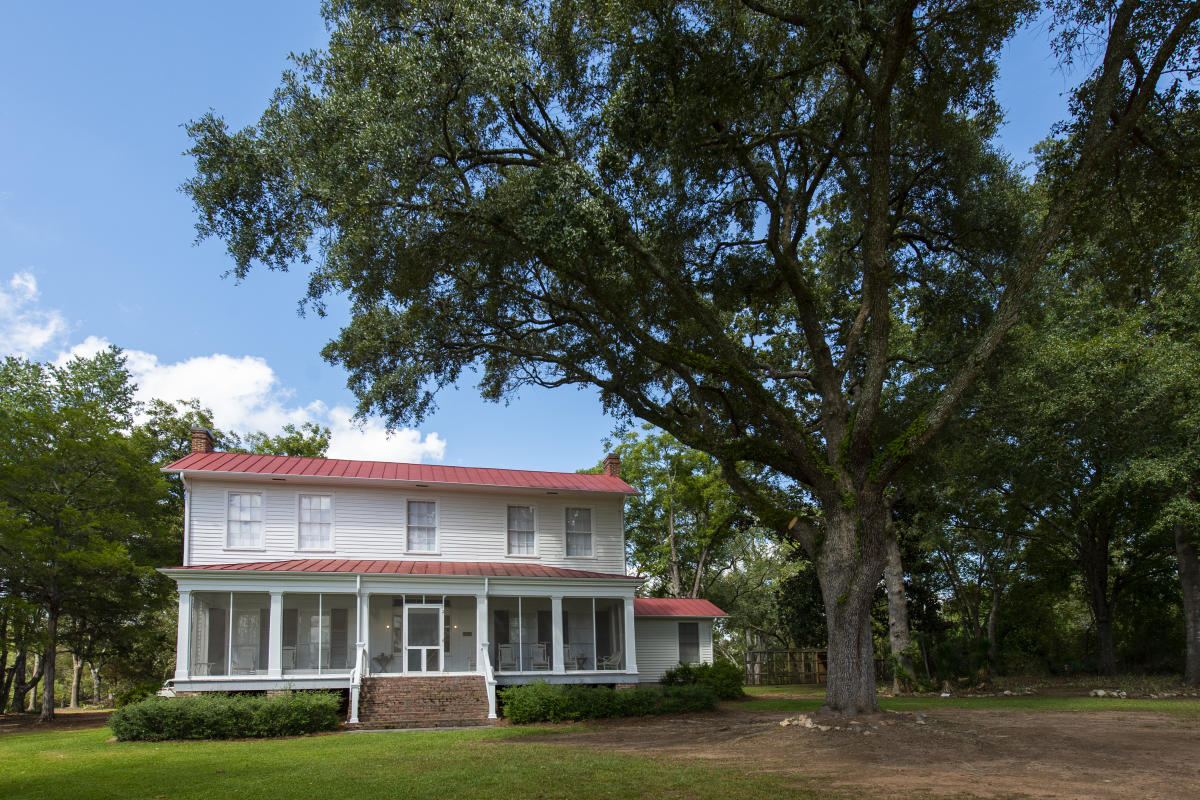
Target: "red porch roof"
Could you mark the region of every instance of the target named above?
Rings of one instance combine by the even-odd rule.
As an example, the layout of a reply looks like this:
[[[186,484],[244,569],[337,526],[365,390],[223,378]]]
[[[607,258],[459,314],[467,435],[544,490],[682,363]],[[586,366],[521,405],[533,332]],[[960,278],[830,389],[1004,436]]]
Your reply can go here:
[[[465,467],[404,463],[211,452],[190,454],[164,467],[167,472],[204,472],[234,474],[380,480],[554,490],[604,492],[624,494],[639,494],[636,490],[620,478],[603,474],[587,474]]]
[[[375,574],[384,575],[420,575],[554,578],[622,579],[641,582],[641,577],[560,568],[524,563],[333,559],[294,559],[296,560],[182,566],[163,568],[170,570],[265,572],[323,573]]]
[[[714,617],[724,617],[728,615],[713,603],[705,599],[677,598],[635,598],[634,603],[634,616]]]

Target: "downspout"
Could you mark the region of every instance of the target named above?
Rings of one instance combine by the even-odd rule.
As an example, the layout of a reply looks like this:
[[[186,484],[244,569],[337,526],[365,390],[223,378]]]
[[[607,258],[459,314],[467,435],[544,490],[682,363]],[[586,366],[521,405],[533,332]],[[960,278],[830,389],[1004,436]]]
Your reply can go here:
[[[191,540],[190,520],[191,492],[185,474],[181,472],[180,475],[181,481],[184,491],[184,515],[183,548],[182,560],[183,566],[191,566],[190,552]]]

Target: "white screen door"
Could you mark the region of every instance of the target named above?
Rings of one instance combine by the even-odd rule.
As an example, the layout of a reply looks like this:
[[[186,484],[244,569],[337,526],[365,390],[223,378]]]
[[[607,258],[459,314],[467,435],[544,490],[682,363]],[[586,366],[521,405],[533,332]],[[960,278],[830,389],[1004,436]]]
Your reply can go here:
[[[406,605],[406,672],[442,672],[442,642],[443,630],[441,606],[427,605]]]

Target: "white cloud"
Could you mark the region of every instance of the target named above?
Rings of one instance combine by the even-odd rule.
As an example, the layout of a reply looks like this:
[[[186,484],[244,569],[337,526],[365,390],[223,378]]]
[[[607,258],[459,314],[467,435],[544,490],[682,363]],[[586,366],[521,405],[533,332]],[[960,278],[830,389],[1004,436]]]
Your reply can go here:
[[[345,405],[329,407],[322,401],[298,402],[292,389],[284,385],[264,358],[250,355],[237,356],[217,353],[164,364],[156,354],[138,350],[124,350],[126,365],[138,386],[137,399],[144,401],[156,398],[172,402],[196,398],[213,412],[215,423],[222,428],[243,433],[263,431],[273,435],[287,424],[317,423],[332,429],[330,457],[413,462],[443,460],[446,443],[436,432],[425,434],[407,427],[389,435],[380,420],[352,421],[353,411]],[[37,280],[30,272],[19,272],[0,286],[0,356],[11,354],[29,358],[59,349],[56,361],[61,364],[76,356],[90,356],[110,346],[109,340],[94,335],[62,350],[69,327],[60,311],[40,307]]]
[[[124,350],[128,368],[138,386],[137,398],[144,401],[156,398],[173,402],[184,399],[199,398],[201,405],[211,409],[218,427],[243,433],[255,431],[276,432],[286,424],[318,423],[332,429],[329,457],[407,462],[440,461],[444,456],[446,442],[435,431],[424,435],[416,429],[402,429],[389,436],[381,421],[371,419],[360,425],[352,421],[353,410],[345,406],[327,407],[321,400],[299,405],[294,400],[294,392],[282,384],[266,360],[260,357],[219,354],[193,357],[181,362],[165,364],[154,354],[135,350]],[[92,336],[59,355],[60,363],[74,356],[88,356],[109,346],[109,341]]]
[[[30,272],[20,272],[13,275],[6,284],[0,284],[0,355],[13,355],[29,358],[48,347],[58,345],[66,334],[68,325],[62,314],[56,310],[45,310],[37,307],[39,292],[36,279]]]

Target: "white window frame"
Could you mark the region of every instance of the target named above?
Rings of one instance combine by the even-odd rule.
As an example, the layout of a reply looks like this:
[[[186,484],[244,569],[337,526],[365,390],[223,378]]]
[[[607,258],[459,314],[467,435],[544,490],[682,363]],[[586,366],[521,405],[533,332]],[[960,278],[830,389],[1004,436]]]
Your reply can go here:
[[[308,552],[327,553],[336,551],[336,511],[334,494],[330,492],[320,492],[298,491],[296,495],[296,552]],[[328,497],[330,504],[330,520],[329,541],[327,546],[312,548],[306,548],[302,546],[302,510],[301,505],[303,497]]]
[[[415,497],[406,497],[404,501],[405,509],[404,521],[405,553],[415,555],[440,555],[440,504],[435,498]],[[430,550],[411,550],[409,515],[409,504],[414,502],[421,503],[432,503],[434,507],[435,522],[434,526],[434,548]]]
[[[540,557],[539,546],[540,539],[539,532],[539,510],[537,506],[531,503],[506,503],[504,513],[504,535],[506,556],[511,558],[528,559],[535,559]],[[533,549],[531,553],[515,553],[511,551],[509,520],[508,513],[511,508],[528,508],[532,514]]]
[[[681,663],[696,664],[703,663],[703,655],[701,626],[699,620],[681,620],[677,622],[676,631],[677,657],[677,663]],[[684,662],[682,652],[682,625],[696,625],[696,659],[693,661]]]
[[[595,508],[588,506],[574,505],[570,506],[564,506],[563,515],[564,528],[563,551],[565,558],[578,559],[595,559],[596,547],[596,517]],[[589,532],[589,552],[585,554],[569,554],[569,532],[567,528],[567,514],[572,510],[585,510],[589,512],[589,519],[591,528]]]
[[[228,551],[249,552],[262,552],[266,550],[265,543],[265,536],[267,501],[267,495],[265,491],[257,490],[227,489],[224,494],[224,519],[225,523],[224,550]],[[235,495],[259,495],[262,499],[261,506],[262,516],[258,546],[230,546],[230,496]]]

